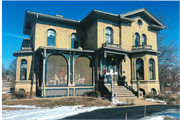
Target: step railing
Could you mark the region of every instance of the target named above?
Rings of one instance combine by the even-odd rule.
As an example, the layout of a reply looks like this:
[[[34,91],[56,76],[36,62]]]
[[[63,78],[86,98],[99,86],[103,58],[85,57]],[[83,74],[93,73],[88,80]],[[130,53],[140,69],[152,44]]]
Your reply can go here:
[[[126,84],[123,86],[125,87],[131,91],[135,96],[138,96],[138,92],[136,91],[131,87]]]

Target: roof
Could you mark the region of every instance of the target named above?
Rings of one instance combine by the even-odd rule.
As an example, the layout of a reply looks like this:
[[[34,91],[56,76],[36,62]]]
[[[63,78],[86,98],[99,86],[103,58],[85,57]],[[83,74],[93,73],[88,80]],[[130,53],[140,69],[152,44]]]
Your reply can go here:
[[[23,54],[32,54],[34,52],[31,50],[26,50],[28,51],[22,50],[18,51],[13,52],[13,56],[15,56]]]
[[[146,19],[151,25],[151,27],[155,26],[156,27],[161,27],[162,29],[166,28],[166,25],[165,25],[156,17],[150,12],[145,8],[140,8],[142,9],[139,9],[125,13],[119,15],[122,17],[130,18],[136,15],[139,15]]]
[[[30,33],[31,27],[34,22],[38,20],[50,22],[72,26],[81,28],[85,27],[91,23],[99,18],[108,20],[118,22],[126,22],[130,23],[135,21],[131,18],[134,16],[139,15],[146,19],[150,24],[150,26],[149,27],[156,30],[160,30],[166,28],[166,25],[165,25],[157,18],[145,8],[141,8],[136,10],[121,14],[114,14],[98,10],[95,9],[90,12],[82,21],[80,21],[64,18],[61,16],[56,16],[39,13],[35,12],[27,11],[25,13],[24,23],[23,30],[23,34],[25,34],[29,35]]]

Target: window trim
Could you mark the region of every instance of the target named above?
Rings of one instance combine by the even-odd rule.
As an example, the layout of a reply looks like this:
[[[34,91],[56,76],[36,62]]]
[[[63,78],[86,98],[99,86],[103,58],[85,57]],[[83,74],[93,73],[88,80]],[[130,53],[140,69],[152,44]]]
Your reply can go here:
[[[145,77],[144,74],[144,60],[141,58],[137,58],[135,62],[135,78],[137,81],[137,62],[138,60],[142,60],[142,64],[143,68],[142,66],[143,69],[143,79],[139,79],[142,80],[146,79],[144,77]]]
[[[54,40],[54,46],[56,46],[56,31],[53,29],[48,29],[47,32],[47,46],[51,46],[53,45],[48,45],[48,38],[52,39],[54,37],[48,37],[48,31],[50,31],[50,30],[54,32],[55,33]]]
[[[76,33],[72,33],[71,36],[71,49],[73,49],[77,49],[78,48],[78,35]],[[73,43],[74,44],[73,47],[74,46],[73,48],[72,47],[72,35],[75,35],[77,39],[77,43],[76,44],[77,47],[75,47],[75,40],[73,37],[74,40]]]
[[[27,80],[27,63],[28,63],[26,59],[21,59],[20,68],[20,80]],[[26,61],[26,66],[25,75],[25,79],[21,79],[21,75],[22,75],[21,69],[22,69],[24,68],[21,68],[22,62],[22,61]]]
[[[142,41],[142,45],[147,45],[147,36],[144,34],[143,33],[141,37]],[[143,37],[143,35],[145,39],[144,40],[145,40],[145,44],[143,44]]]
[[[134,46],[139,46],[140,44],[140,36],[138,32],[135,32],[134,35]],[[137,34],[139,38],[137,42],[139,43],[136,45],[136,34]]]
[[[108,44],[113,44],[113,29],[110,27],[106,27],[105,30],[105,43],[108,43],[106,39],[106,37],[108,34],[111,38],[111,43]],[[106,33],[106,30],[109,29],[111,33],[109,34]]]
[[[152,69],[153,79],[150,79],[150,74],[149,75],[149,79],[151,80],[155,80],[156,79],[155,74],[155,62],[153,58],[150,58],[149,61],[149,66],[150,64],[150,60],[152,60],[153,61],[152,66],[153,68]],[[150,73],[150,69],[148,70],[149,72]]]
[[[141,19],[138,19],[137,22],[138,26],[141,27],[142,27],[143,23]],[[139,23],[140,20],[141,23]]]

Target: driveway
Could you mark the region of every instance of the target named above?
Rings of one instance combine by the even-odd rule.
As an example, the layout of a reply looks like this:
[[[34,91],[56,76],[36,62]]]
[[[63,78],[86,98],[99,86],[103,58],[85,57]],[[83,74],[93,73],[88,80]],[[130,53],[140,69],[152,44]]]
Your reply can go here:
[[[130,119],[138,119],[144,117],[144,106],[134,106],[130,107],[119,107],[113,108],[101,109],[90,112],[83,113],[73,116],[71,116],[63,119],[125,119],[125,115],[127,112],[127,118]],[[146,107],[146,116],[151,116],[153,113],[158,112],[165,111],[167,109],[179,109],[179,106],[177,105],[149,105],[147,106]]]

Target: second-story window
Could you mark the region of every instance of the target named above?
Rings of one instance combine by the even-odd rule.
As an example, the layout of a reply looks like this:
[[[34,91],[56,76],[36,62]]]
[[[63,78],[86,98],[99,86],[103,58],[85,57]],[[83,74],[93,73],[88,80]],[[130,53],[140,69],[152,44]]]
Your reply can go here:
[[[140,44],[140,37],[138,33],[135,33],[135,46],[139,46]]]
[[[111,43],[112,45],[113,41],[113,32],[111,28],[107,27],[105,31],[106,41],[106,43]]]
[[[147,45],[146,39],[147,41],[147,39],[145,34],[142,34],[142,45]]]
[[[55,46],[55,44],[56,32],[54,30],[50,29],[47,31],[47,46]]]
[[[71,36],[71,48],[77,48],[78,46],[78,42],[77,35],[73,33]]]

